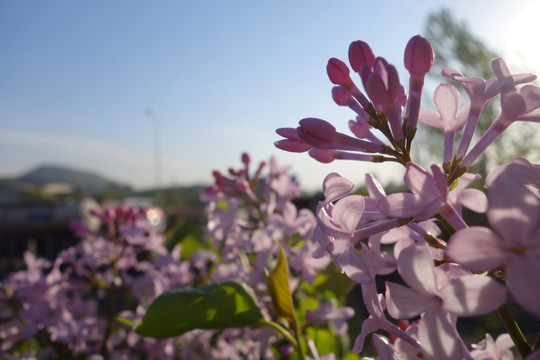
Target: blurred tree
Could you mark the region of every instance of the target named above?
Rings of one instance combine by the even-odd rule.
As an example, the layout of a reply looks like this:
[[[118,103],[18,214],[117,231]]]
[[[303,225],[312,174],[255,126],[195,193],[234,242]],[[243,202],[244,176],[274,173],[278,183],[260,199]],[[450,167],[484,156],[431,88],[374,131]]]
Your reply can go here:
[[[444,8],[429,15],[425,27],[425,36],[432,44],[435,54],[435,61],[433,69],[430,74],[431,79],[439,83],[452,82],[444,77],[439,72],[446,67],[454,68],[466,76],[473,76],[488,79],[494,76],[490,66],[491,60],[499,56],[494,51],[490,49],[479,39],[472,34],[465,22],[455,19],[448,9]],[[540,148],[534,145],[537,137],[530,123],[516,122],[478,159],[471,170],[480,174],[485,177],[492,167],[510,161],[512,156],[520,156],[527,157],[531,162],[540,159]],[[439,162],[442,155],[442,149],[440,145],[443,141],[442,131],[425,126],[419,135],[424,146],[419,149],[420,153],[416,155],[425,163]],[[499,113],[500,108],[497,96],[484,110],[476,129],[474,143],[477,138],[483,134]],[[459,84],[454,84],[460,92],[463,100],[467,102],[468,96]],[[514,72],[519,72],[519,69],[510,69]],[[429,104],[433,99],[425,99]],[[529,69],[524,72],[533,72]]]

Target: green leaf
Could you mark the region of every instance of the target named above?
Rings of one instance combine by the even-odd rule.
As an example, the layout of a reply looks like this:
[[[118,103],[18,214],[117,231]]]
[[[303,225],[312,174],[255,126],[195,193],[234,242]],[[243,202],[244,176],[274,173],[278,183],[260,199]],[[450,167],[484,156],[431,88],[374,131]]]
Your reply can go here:
[[[323,355],[331,353],[337,353],[337,348],[334,337],[331,332],[328,328],[311,327],[306,330],[307,334],[313,341],[319,354]]]
[[[182,246],[181,257],[183,259],[191,258],[192,254],[199,250],[205,250],[210,248],[209,245],[202,240],[203,235],[200,230],[200,224],[191,221],[179,220],[174,225],[167,233],[167,249],[171,252],[175,246],[180,242]]]
[[[361,360],[360,355],[357,354],[353,352],[349,352],[343,356],[342,359],[343,360]]]
[[[353,281],[344,274],[340,273],[336,266],[328,266],[323,273],[318,275],[311,286],[310,286],[305,283],[302,284],[304,290],[310,294],[325,294],[329,291],[333,296],[339,300],[339,302],[343,301],[349,293],[356,285]]]
[[[266,280],[267,286],[271,296],[273,305],[277,313],[288,321],[290,325],[296,324],[296,320],[293,303],[292,296],[289,285],[289,270],[287,261],[283,249],[280,244],[280,253],[274,268],[268,276]]]
[[[265,320],[260,311],[253,291],[249,286],[238,281],[227,281],[222,283],[207,285],[192,289],[173,290],[164,293],[154,300],[148,309],[143,318],[135,330],[139,335],[157,338],[164,338],[177,336],[194,329],[222,329],[232,327],[259,325],[265,325]]]

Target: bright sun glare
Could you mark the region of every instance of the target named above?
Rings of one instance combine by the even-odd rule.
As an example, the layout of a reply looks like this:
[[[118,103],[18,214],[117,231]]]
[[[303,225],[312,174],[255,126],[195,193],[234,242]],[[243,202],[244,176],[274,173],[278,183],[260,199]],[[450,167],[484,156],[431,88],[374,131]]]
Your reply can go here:
[[[522,71],[540,74],[540,42],[538,28],[538,23],[540,19],[540,2],[534,0],[526,2],[518,2],[517,6],[504,9],[505,13],[500,16],[501,27],[500,44],[495,43],[496,47],[501,45],[505,60],[510,64],[517,67],[514,71]]]

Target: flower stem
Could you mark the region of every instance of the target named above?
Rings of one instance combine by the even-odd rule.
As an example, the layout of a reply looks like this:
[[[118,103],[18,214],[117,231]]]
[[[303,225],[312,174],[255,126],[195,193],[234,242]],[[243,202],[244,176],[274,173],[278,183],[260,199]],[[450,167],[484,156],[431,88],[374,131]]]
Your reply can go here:
[[[285,337],[285,338],[294,348],[298,348],[298,343],[294,336],[284,327],[278,323],[273,321],[265,320],[263,320],[262,325],[264,325],[268,326],[272,328]]]
[[[522,358],[526,358],[531,352],[531,349],[526,340],[521,330],[513,317],[506,304],[503,304],[497,311],[498,315],[513,341]]]

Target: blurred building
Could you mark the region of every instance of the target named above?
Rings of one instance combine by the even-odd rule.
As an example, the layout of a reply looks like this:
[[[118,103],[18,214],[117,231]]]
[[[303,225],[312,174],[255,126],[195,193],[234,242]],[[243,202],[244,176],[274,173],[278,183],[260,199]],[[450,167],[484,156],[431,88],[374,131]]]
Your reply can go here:
[[[24,267],[22,256],[26,250],[30,250],[40,256],[50,259],[54,259],[59,251],[76,243],[78,239],[70,227],[71,221],[83,221],[89,228],[96,229],[99,225],[99,219],[89,214],[91,210],[100,208],[99,204],[93,199],[88,197],[80,198],[73,197],[74,189],[68,184],[51,183],[41,187],[39,196],[30,196],[24,191],[11,190],[9,197],[3,197],[0,202],[0,277],[11,271]]]

